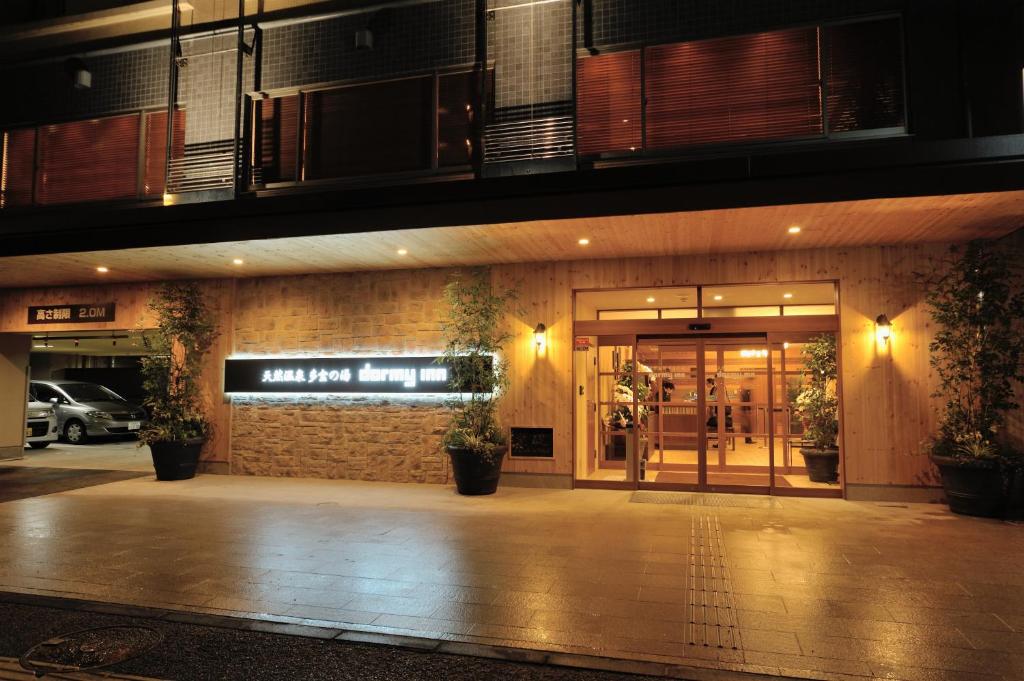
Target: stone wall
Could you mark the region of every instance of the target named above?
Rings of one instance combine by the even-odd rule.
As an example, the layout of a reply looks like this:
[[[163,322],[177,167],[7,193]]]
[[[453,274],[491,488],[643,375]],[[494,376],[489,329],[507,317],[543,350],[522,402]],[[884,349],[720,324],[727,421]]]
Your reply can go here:
[[[231,472],[236,474],[441,483],[447,479],[447,461],[440,444],[447,414],[440,398],[345,398],[332,396],[233,398],[231,421]],[[238,281],[234,321],[234,354],[312,355],[365,355],[435,354],[441,351],[440,326],[443,310],[441,294],[451,270],[408,270],[243,280]]]

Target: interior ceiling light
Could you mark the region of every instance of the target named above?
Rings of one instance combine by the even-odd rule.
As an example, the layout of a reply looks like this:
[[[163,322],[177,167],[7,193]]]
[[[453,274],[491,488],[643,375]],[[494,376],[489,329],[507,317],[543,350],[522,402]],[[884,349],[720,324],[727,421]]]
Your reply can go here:
[[[236,258],[232,261],[234,265],[239,266],[244,264],[244,260],[240,258]]]
[[[787,231],[788,231],[789,234],[799,234],[802,230],[800,226],[794,225],[789,227]]]
[[[793,298],[793,294],[788,292],[783,294],[783,298],[785,299],[789,299]]]
[[[408,250],[404,248],[400,248],[397,250],[397,254],[401,256],[404,256],[408,254]]]
[[[577,243],[581,246],[585,246],[589,245],[590,241],[588,238],[580,238]]]
[[[717,295],[713,296],[713,298],[715,301],[719,301],[723,300],[723,296],[721,295]]]
[[[109,271],[108,267],[104,266],[98,266],[97,268],[96,266],[96,271],[100,273],[105,273],[109,272]]]
[[[649,303],[653,303],[655,302],[655,298],[652,296],[650,296],[646,298],[646,302]]]

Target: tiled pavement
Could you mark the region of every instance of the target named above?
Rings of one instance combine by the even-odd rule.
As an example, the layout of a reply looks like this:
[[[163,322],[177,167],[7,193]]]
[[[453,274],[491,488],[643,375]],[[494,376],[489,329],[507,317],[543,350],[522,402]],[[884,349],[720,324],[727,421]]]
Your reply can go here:
[[[504,488],[490,498],[463,498],[440,486],[203,476],[192,481],[160,484],[145,478],[0,505],[0,589],[313,624],[340,623],[351,629],[812,678],[843,679],[874,677],[912,681],[1024,680],[1024,526],[951,516],[943,507],[786,498],[769,509],[629,503],[630,493],[591,490],[567,491]]]

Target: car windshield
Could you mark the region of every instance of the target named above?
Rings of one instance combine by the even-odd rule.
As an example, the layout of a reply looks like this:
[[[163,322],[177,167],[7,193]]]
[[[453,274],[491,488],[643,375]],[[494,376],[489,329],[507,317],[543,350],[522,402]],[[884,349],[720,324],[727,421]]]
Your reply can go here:
[[[79,384],[60,384],[59,387],[73,400],[79,402],[83,402],[108,401],[113,400],[122,401],[121,397],[100,385],[94,384],[83,383]]]

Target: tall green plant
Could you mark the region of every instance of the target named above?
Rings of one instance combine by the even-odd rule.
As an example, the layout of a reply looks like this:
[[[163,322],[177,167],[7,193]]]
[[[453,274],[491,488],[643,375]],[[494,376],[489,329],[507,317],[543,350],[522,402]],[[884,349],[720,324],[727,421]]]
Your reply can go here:
[[[963,459],[998,458],[1005,456],[998,443],[998,434],[1007,412],[1019,408],[1014,395],[1014,382],[1024,381],[1024,284],[1020,259],[992,240],[975,240],[962,247],[951,247],[950,254],[931,274],[921,276],[926,287],[925,299],[937,327],[930,349],[930,362],[940,383],[934,396],[942,399],[939,432],[932,442],[932,452]]]
[[[505,436],[497,418],[498,405],[508,385],[507,363],[500,358],[500,353],[512,336],[507,329],[506,315],[517,294],[513,290],[493,291],[487,270],[479,270],[466,275],[457,275],[445,286],[444,293],[448,315],[441,327],[446,344],[441,360],[449,366],[449,381],[456,394],[447,402],[451,412],[451,420],[443,440],[445,446],[468,449],[485,458],[493,457],[495,446],[505,444]]]
[[[144,344],[150,355],[142,359],[141,370],[145,395],[144,403],[149,413],[149,420],[140,433],[140,442],[147,444],[208,436],[210,425],[203,408],[199,385],[203,360],[217,334],[215,321],[198,285],[192,282],[171,282],[160,287],[148,305],[157,320],[156,333],[143,335]]]
[[[837,445],[839,428],[838,413],[839,406],[837,390],[837,349],[835,336],[831,334],[821,334],[803,345],[802,354],[806,371],[809,377],[809,385],[800,392],[796,399],[796,408],[805,425],[805,438],[813,443],[814,449],[834,449]]]

